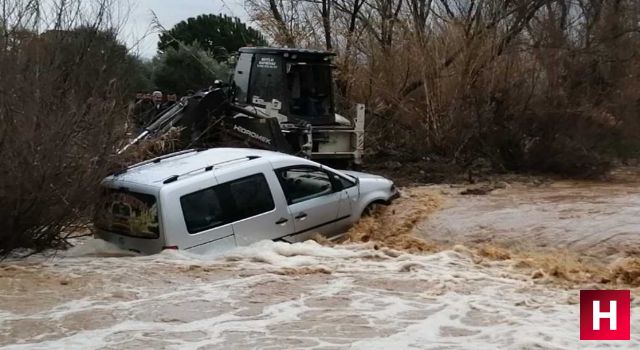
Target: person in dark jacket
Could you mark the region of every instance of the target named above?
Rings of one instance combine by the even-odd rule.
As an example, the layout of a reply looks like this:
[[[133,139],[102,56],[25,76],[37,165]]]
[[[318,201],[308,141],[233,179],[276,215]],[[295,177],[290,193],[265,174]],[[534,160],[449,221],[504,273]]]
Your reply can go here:
[[[134,107],[133,111],[134,117],[134,121],[136,129],[141,129],[148,125],[154,118],[157,112],[156,105],[153,99],[153,95],[148,93],[143,95],[141,99],[137,101]]]

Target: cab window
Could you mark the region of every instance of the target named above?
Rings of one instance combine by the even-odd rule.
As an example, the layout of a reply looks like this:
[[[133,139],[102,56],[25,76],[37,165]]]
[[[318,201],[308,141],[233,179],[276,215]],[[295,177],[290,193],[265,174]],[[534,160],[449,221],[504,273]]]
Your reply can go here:
[[[290,167],[276,170],[277,176],[282,187],[289,204],[294,204],[329,194],[333,192],[333,188],[331,180],[328,173],[317,168],[304,166],[302,167]]]
[[[249,87],[249,81],[252,61],[253,55],[248,53],[242,53],[240,56],[236,66],[234,77],[234,82],[237,89],[236,92],[236,97],[240,103],[246,103],[251,102],[247,99]]]
[[[296,116],[309,117],[325,116],[331,114],[331,69],[330,65],[324,64],[290,64],[288,69],[287,80],[287,86],[290,93],[290,112]]]
[[[250,79],[249,97],[248,102],[255,104],[252,99],[256,98],[260,99],[265,103],[270,102],[274,99],[282,99],[281,95],[283,83],[282,80],[283,71],[282,64],[282,58],[277,56],[269,55],[256,54],[254,61]]]

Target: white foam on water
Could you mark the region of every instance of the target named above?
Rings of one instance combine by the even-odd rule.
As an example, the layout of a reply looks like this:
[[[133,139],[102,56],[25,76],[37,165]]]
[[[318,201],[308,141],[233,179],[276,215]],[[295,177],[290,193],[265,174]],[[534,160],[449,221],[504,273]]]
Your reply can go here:
[[[63,257],[24,267],[41,276],[60,276],[69,280],[69,285],[51,284],[47,292],[25,296],[3,286],[0,293],[16,302],[0,309],[0,349],[129,349],[150,348],[182,349],[253,348],[278,349],[286,348],[389,349],[533,349],[638,348],[639,332],[635,329],[630,342],[579,342],[579,305],[573,303],[580,291],[539,284],[510,270],[507,263],[488,266],[477,265],[464,250],[417,255],[371,249],[368,245],[325,247],[310,241],[301,243],[262,242],[232,251],[220,258],[197,257],[183,252],[167,252],[153,256],[112,258]],[[639,304],[633,301],[632,324],[640,324]],[[31,302],[36,307],[21,309],[15,304]],[[61,298],[59,302],[45,303],[40,298]]]
[[[349,258],[360,257],[364,253],[353,250],[337,249],[323,246],[312,240],[301,243],[291,244],[284,242],[274,242],[265,240],[246,247],[241,247],[233,250],[223,255],[223,258],[229,261],[233,261],[244,260],[254,262],[265,263],[277,267],[299,267],[316,265],[323,258]]]
[[[120,256],[135,256],[136,254],[130,251],[123,249],[112,243],[96,238],[91,238],[87,240],[77,240],[75,246],[64,252],[63,256],[72,257],[96,256],[103,257],[111,256],[115,257]]]

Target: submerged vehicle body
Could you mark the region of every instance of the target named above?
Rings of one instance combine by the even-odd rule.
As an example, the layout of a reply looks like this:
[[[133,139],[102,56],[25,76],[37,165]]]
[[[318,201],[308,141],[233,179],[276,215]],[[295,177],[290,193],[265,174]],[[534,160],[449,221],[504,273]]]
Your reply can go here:
[[[98,208],[94,222],[97,237],[115,244],[124,249],[146,254],[153,254],[165,249],[182,249],[196,253],[215,253],[263,240],[302,241],[317,233],[336,238],[358,220],[368,207],[374,204],[388,204],[399,195],[392,181],[379,176],[349,171],[339,171],[309,160],[277,152],[244,148],[214,148],[181,151],[137,164],[103,179],[104,197]]]
[[[222,146],[239,146],[257,148],[292,154],[325,163],[361,165],[364,148],[364,128],[365,110],[362,104],[356,105],[356,117],[350,120],[336,113],[335,108],[331,60],[333,53],[322,51],[282,48],[247,47],[239,49],[239,57],[234,70],[232,84],[227,85],[218,81],[214,86],[185,97],[156,118],[120,152],[144,139],[158,137],[177,127],[182,128],[181,148]],[[226,135],[237,142],[230,142]]]

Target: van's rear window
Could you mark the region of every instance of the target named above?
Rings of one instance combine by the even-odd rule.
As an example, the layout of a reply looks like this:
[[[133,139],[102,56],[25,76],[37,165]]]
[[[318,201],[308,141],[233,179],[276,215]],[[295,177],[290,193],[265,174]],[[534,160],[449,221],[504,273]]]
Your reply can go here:
[[[105,190],[97,207],[94,219],[94,225],[100,229],[111,232],[141,238],[158,238],[159,234],[158,211],[157,212],[156,198],[152,195],[120,190]]]

